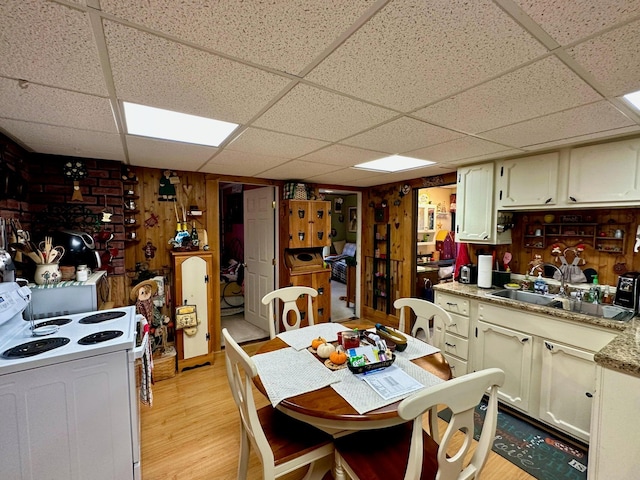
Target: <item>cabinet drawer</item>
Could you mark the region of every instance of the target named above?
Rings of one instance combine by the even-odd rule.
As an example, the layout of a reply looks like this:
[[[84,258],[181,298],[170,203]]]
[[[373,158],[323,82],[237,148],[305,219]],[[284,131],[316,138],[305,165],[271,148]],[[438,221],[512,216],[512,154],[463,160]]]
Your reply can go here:
[[[451,313],[452,322],[446,326],[445,331],[453,333],[460,336],[464,338],[468,338],[469,332],[469,318],[455,313]]]
[[[444,343],[442,346],[442,350],[446,353],[454,355],[462,359],[466,360],[468,357],[468,340],[451,334],[449,333],[445,333],[444,338]]]
[[[467,369],[467,361],[466,361],[445,353],[444,356],[450,366],[452,373],[453,377],[458,377],[467,374],[468,370]]]
[[[469,301],[463,298],[458,296],[445,294],[438,292],[436,294],[436,304],[438,305],[448,312],[455,313],[466,316],[469,316]]]

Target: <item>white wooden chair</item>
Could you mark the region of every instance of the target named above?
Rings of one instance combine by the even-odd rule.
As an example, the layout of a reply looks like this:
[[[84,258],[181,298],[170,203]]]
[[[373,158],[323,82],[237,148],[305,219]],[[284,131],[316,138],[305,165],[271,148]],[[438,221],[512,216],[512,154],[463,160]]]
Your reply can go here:
[[[268,311],[270,338],[273,339],[279,332],[277,327],[278,323],[277,312],[278,314],[278,300],[283,301],[282,321],[286,331],[299,328],[301,324],[302,318],[301,313],[296,302],[300,296],[307,295],[307,310],[306,315],[309,326],[314,325],[314,319],[312,303],[312,298],[318,295],[318,291],[310,287],[300,286],[293,286],[278,289],[266,294],[261,300],[264,305],[268,305]],[[293,324],[290,320],[288,312],[292,312],[294,319]]]
[[[345,472],[352,480],[417,480],[421,479],[452,480],[468,480],[477,478],[485,464],[493,443],[497,422],[497,405],[498,387],[504,383],[505,373],[500,369],[492,368],[468,374],[418,392],[405,399],[399,404],[398,411],[401,418],[414,421],[399,426],[374,432],[365,431],[335,439],[336,461],[335,480],[343,480]],[[422,414],[436,405],[447,405],[452,411],[451,419],[439,446],[422,428]],[[474,412],[488,388],[490,389],[486,414],[477,446],[469,461],[464,462],[472,443],[474,432]],[[452,440],[454,436],[463,436],[461,443],[457,437],[455,443],[461,447],[453,454]]]
[[[400,310],[399,323],[399,330],[404,332],[410,318],[409,309],[416,315],[416,320],[411,331],[412,336],[443,350],[445,342],[444,338],[446,326],[451,324],[453,321],[449,313],[439,306],[426,300],[415,298],[399,298],[394,303],[394,307]],[[429,430],[437,443],[439,439],[437,409],[435,406],[429,413]],[[433,319],[432,326],[429,325]]]
[[[231,392],[240,414],[240,451],[237,478],[243,480],[247,478],[250,450],[253,445],[262,465],[262,478],[266,480],[274,479],[305,466],[310,465],[304,480],[319,474],[318,468],[323,467],[327,471],[333,464],[334,449],[331,436],[309,425],[296,420],[268,405],[260,409],[256,408],[252,391],[253,379],[257,374],[256,366],[244,350],[238,345],[225,327],[222,331],[225,343],[226,370]]]

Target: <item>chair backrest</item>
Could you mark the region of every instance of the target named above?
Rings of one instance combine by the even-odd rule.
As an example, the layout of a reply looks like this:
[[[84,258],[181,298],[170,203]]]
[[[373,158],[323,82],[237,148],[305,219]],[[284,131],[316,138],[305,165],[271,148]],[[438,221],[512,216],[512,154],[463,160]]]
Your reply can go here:
[[[442,348],[444,343],[444,337],[446,326],[452,324],[453,320],[449,313],[439,306],[426,300],[415,298],[399,298],[394,303],[394,307],[400,310],[399,330],[406,333],[405,329],[410,318],[406,309],[411,309],[417,317],[414,325],[410,332],[413,337],[419,338],[436,347]],[[429,325],[432,318],[433,320],[433,330],[431,330]]]
[[[268,305],[268,311],[270,338],[273,339],[279,332],[277,315],[279,311],[277,307],[279,300],[283,302],[282,321],[286,330],[290,330],[299,328],[302,320],[302,316],[296,302],[301,295],[307,295],[307,311],[306,316],[309,326],[314,325],[314,317],[312,305],[312,297],[317,297],[318,291],[310,287],[300,286],[293,286],[278,289],[266,294],[261,300],[264,305]],[[291,324],[290,319],[289,312],[292,312],[295,320]]]
[[[246,434],[260,459],[263,466],[273,466],[275,462],[274,456],[260,423],[253,395],[252,387],[253,383],[252,379],[257,375],[257,368],[249,356],[237,343],[231,336],[225,327],[222,332],[224,338],[226,367],[228,380],[232,395],[240,414],[241,428]]]
[[[398,407],[399,416],[407,421],[413,419],[413,429],[405,480],[419,480],[422,466],[423,446],[422,414],[437,405],[447,405],[453,413],[438,449],[438,473],[435,480],[459,480],[476,478],[485,464],[494,440],[497,422],[497,409],[498,387],[502,386],[505,378],[504,372],[497,368],[490,368],[458,377],[412,395],[401,402]],[[471,446],[474,434],[474,419],[475,409],[482,399],[489,389],[486,414],[477,446],[469,462],[465,466],[464,461]],[[452,438],[458,431],[465,436],[457,453],[449,452]]]

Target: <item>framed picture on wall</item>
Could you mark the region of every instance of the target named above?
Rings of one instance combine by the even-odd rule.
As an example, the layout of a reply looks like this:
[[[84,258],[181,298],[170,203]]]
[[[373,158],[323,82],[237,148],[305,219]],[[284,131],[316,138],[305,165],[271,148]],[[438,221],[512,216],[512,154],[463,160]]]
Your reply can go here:
[[[342,211],[342,208],[343,198],[339,197],[334,199],[334,212],[339,213],[343,212]]]
[[[357,232],[357,207],[349,207],[349,220],[348,231],[351,232]]]

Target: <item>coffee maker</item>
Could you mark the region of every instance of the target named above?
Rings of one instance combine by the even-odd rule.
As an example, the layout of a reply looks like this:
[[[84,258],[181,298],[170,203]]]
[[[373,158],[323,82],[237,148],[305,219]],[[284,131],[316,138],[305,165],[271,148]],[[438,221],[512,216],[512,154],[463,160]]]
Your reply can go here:
[[[619,276],[616,291],[614,303],[615,305],[633,310],[634,312],[638,312],[638,296],[640,293],[640,272],[628,272]]]

